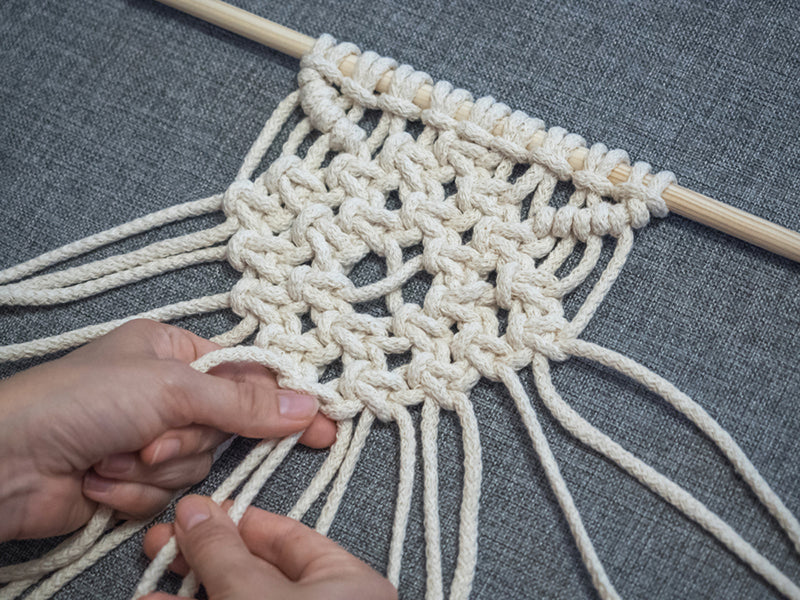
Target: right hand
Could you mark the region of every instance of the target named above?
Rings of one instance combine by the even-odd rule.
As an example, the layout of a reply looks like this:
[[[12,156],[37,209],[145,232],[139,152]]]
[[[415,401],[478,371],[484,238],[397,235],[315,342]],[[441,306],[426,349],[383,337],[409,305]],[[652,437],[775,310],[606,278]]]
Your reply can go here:
[[[334,542],[291,518],[274,514],[252,507],[247,510],[237,528],[224,509],[205,496],[187,496],[177,504],[176,523],[155,525],[147,534],[144,541],[146,555],[153,558],[172,535],[176,536],[181,553],[169,568],[184,575],[192,568],[205,588],[210,600],[268,600],[272,599],[305,600],[324,598],[328,600],[396,600],[397,592],[391,583],[366,564],[350,554]],[[142,600],[177,600],[178,596],[156,591]]]

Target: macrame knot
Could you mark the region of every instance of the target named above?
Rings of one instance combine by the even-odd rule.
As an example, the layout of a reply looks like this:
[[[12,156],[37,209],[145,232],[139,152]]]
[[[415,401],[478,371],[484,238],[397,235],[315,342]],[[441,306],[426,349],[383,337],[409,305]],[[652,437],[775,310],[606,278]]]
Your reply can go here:
[[[574,149],[585,145],[585,141],[579,135],[567,133],[565,129],[558,127],[551,127],[547,132],[542,145],[529,151],[529,160],[547,167],[561,181],[571,180],[574,170],[569,161],[569,156]]]
[[[405,377],[410,389],[417,389],[422,391],[422,399],[431,399],[441,408],[447,410],[453,410],[458,403],[468,400],[465,392],[473,387],[480,377],[480,373],[465,362],[453,362],[450,357],[449,346],[436,352],[417,352],[405,371]]]
[[[495,130],[501,122],[505,120],[511,113],[511,109],[506,104],[498,103],[491,97],[483,97],[474,102],[470,112],[469,119],[460,122],[455,130],[458,134],[468,140],[483,147],[491,147],[496,141]]]
[[[255,297],[254,293],[255,289],[258,284],[257,280],[249,278],[242,278],[232,287],[230,295],[230,300],[231,310],[240,317],[244,318],[250,315],[254,315],[252,308],[253,301]]]
[[[488,147],[517,162],[526,162],[530,152],[528,145],[538,130],[544,129],[544,122],[539,119],[534,119],[520,111],[513,111],[502,120],[497,122],[491,130],[494,135],[488,140]],[[500,131],[498,135],[497,131],[498,127]]]
[[[429,315],[418,304],[402,304],[394,313],[392,320],[392,329],[395,336],[409,340],[413,347],[422,351],[432,352],[436,349],[443,350],[446,354],[450,353],[448,344],[453,334],[445,319],[441,317],[437,318]]]
[[[341,86],[344,77],[339,67],[342,61],[349,56],[361,56],[361,50],[353,43],[337,43],[333,37],[327,34],[323,34],[315,42],[312,50],[303,56],[300,61],[300,70],[298,78],[301,87],[307,78],[318,78],[320,75],[329,81]]]
[[[420,118],[423,123],[441,130],[455,130],[459,122],[454,118],[460,106],[466,102],[473,102],[473,96],[464,89],[454,89],[450,82],[440,81],[434,84],[431,94],[430,106],[420,114]]]
[[[497,305],[509,311],[506,339],[514,350],[529,348],[554,360],[563,361],[567,356],[558,345],[557,338],[568,323],[564,316],[563,306],[559,294],[559,281],[553,274],[538,268],[531,261],[527,264],[511,262],[498,265],[496,287]],[[509,361],[509,367],[514,365]]]
[[[615,186],[611,194],[617,201],[622,202],[626,205],[631,217],[631,225],[636,228],[644,227],[649,221],[650,214],[659,217],[667,216],[668,210],[665,202],[662,197],[662,193],[671,183],[675,182],[675,177],[671,172],[663,171],[649,177],[649,182],[645,183],[645,178],[650,174],[650,164],[643,162],[636,162],[632,167],[630,176],[627,181]]]
[[[329,231],[332,224],[333,211],[330,207],[320,204],[307,205],[298,215],[291,226],[290,232],[291,242],[298,247],[310,246],[314,251],[320,253],[323,259],[327,257],[330,250],[324,234]]]
[[[246,200],[248,196],[255,194],[255,190],[254,183],[248,179],[241,179],[233,182],[224,193],[223,197],[222,206],[226,216],[238,218],[240,215],[240,210],[243,204]]]
[[[584,189],[597,196],[611,197],[615,186],[608,177],[615,167],[620,164],[629,164],[628,154],[622,150],[615,150],[609,151],[604,144],[599,143],[591,146],[585,160],[584,167],[573,174],[573,183],[577,189]]]
[[[247,246],[250,239],[254,234],[247,229],[240,229],[230,238],[226,251],[226,258],[233,268],[242,273],[247,266],[246,254],[248,250]]]
[[[343,79],[341,86],[341,91],[343,95],[353,100],[355,104],[374,109],[377,105],[377,98],[375,90],[377,84],[386,72],[396,68],[398,64],[395,60],[383,57],[372,51],[368,51],[358,56],[351,76]]]
[[[424,85],[429,85],[433,83],[431,77],[426,73],[415,70],[408,65],[401,65],[394,71],[388,92],[377,97],[378,108],[407,119],[419,119],[422,109],[413,102],[420,88]]]
[[[356,360],[349,363],[347,371],[340,378],[338,388],[343,397],[353,399],[363,407],[369,410],[380,420],[384,422],[390,422],[395,420],[397,405],[390,401],[390,392],[402,390],[406,387],[406,382],[397,372],[387,371],[381,366],[376,366],[365,360]]]

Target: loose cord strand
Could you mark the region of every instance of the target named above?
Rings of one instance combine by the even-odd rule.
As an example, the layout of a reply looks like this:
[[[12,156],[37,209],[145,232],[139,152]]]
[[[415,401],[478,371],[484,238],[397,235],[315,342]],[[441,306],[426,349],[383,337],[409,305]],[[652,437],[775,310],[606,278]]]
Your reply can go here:
[[[42,338],[21,343],[0,346],[0,362],[14,361],[29,358],[38,357],[75,347],[108,333],[128,321],[140,318],[150,319],[158,321],[168,321],[188,316],[218,311],[230,307],[230,293],[221,293],[161,307],[132,316],[103,323],[88,326],[53,336]]]
[[[319,497],[339,470],[346,455],[352,436],[353,427],[351,418],[337,422],[337,434],[336,439],[322,465],[310,484],[303,493],[287,516],[298,521],[302,519],[313,504]]]
[[[315,529],[323,535],[327,535],[345,492],[375,419],[372,411],[364,410],[360,414],[351,443],[323,507],[317,521]]]
[[[532,404],[517,374],[510,367],[500,368],[499,374],[514,401],[531,438],[533,445],[558,502],[566,519],[583,561],[590,576],[593,585],[603,600],[619,600],[620,598],[609,579],[584,526],[579,512],[561,474],[557,463],[548,443]]]
[[[758,552],[725,522],[683,488],[636,457],[586,421],[564,401],[555,389],[550,378],[548,360],[541,355],[535,355],[533,362],[533,370],[538,392],[548,409],[564,428],[583,443],[606,457],[702,527],[783,595],[793,600],[800,600],[800,589],[768,560]]]
[[[464,477],[459,532],[459,549],[450,594],[451,600],[466,600],[470,596],[477,561],[478,539],[478,515],[482,474],[481,446],[476,416],[468,398],[464,396],[455,406],[455,410],[459,417],[462,431],[464,458]]]
[[[18,280],[53,265],[82,255],[106,245],[177,221],[218,211],[222,205],[223,194],[217,194],[206,198],[192,201],[166,208],[68,244],[40,255],[27,261],[0,271],[0,283],[7,283]]]
[[[130,252],[113,256],[49,274],[40,275],[17,282],[0,286],[0,291],[60,289],[80,283],[98,279],[110,274],[129,270],[149,263],[155,260],[162,259],[210,247],[225,241],[234,234],[238,225],[230,219],[225,222],[209,229],[157,242]]]
[[[395,515],[393,525],[387,570],[387,577],[394,586],[398,588],[404,544],[413,489],[416,451],[415,431],[411,417],[407,409],[399,406],[394,412],[394,417],[398,425],[400,437],[400,463]]]
[[[421,419],[421,440],[423,463],[423,509],[425,532],[426,554],[426,600],[441,600],[443,596],[443,587],[441,565],[441,549],[438,492],[438,451],[437,444],[440,409],[435,400],[429,397],[423,403]]]
[[[31,289],[23,286],[9,289],[0,288],[0,305],[13,306],[23,305],[36,306],[59,304],[86,298],[103,292],[158,275],[197,264],[224,260],[226,255],[226,246],[216,246],[154,260],[148,263],[118,272],[108,274],[93,280],[63,288],[45,289]]]
[[[266,440],[259,443],[221,484],[217,488],[210,498],[219,505],[231,495],[256,468],[265,461],[277,444],[277,440]],[[173,535],[146,568],[139,581],[131,600],[136,600],[154,591],[161,577],[168,567],[177,556],[179,548]]]
[[[299,432],[281,440],[269,455],[252,475],[234,501],[233,505],[228,509],[228,514],[232,521],[238,525],[245,512],[263,486],[269,478],[285,459],[296,444],[303,432]],[[183,581],[178,593],[182,597],[194,597],[198,591],[200,583],[194,571],[190,571]]]
[[[668,381],[637,362],[614,351],[590,342],[577,339],[568,342],[564,347],[570,354],[592,360],[627,376],[636,381],[652,392],[660,396],[686,417],[711,439],[774,518],[793,544],[796,552],[800,553],[800,523],[760,474],[741,448],[726,430],[698,404]]]

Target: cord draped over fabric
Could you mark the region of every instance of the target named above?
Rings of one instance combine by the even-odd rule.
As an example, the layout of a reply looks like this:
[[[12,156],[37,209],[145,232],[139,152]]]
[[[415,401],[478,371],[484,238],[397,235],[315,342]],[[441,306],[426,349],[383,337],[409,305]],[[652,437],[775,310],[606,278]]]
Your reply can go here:
[[[566,159],[585,140],[556,127],[547,129],[544,144],[530,151],[525,144],[545,123],[485,97],[475,102],[468,120],[455,120],[456,109],[472,95],[391,60],[323,36],[301,62],[299,88],[279,104],[248,153],[234,182],[223,193],[163,210],[68,245],[0,272],[0,304],[33,306],[68,302],[193,264],[226,260],[242,274],[231,291],[158,308],[136,316],[162,320],[230,308],[240,319],[236,327],[213,338],[224,348],[201,357],[192,366],[203,372],[227,361],[255,361],[275,371],[280,385],[318,396],[324,413],[338,422],[337,441],[289,515],[298,520],[328,491],[316,528],[325,535],[331,526],[376,419],[397,424],[400,437],[399,483],[386,576],[398,585],[416,467],[417,434],[408,408],[420,405],[427,598],[444,598],[441,563],[437,437],[441,411],[454,411],[462,428],[464,464],[457,559],[449,597],[468,598],[476,566],[482,465],[479,425],[469,394],[482,376],[506,385],[597,592],[604,600],[619,598],[597,554],[518,372],[530,366],[542,404],[571,435],[601,454],[697,523],[787,598],[800,599],[800,589],[726,523],[682,487],[650,467],[584,419],[557,393],[550,375],[550,362],[582,357],[624,374],[660,396],[690,420],[715,443],[800,552],[800,525],[727,432],[697,403],[636,361],[579,338],[622,269],[633,244],[633,230],[668,212],[660,194],[675,179],[670,172],[649,175],[649,165],[637,162],[627,183],[612,185],[607,176],[628,155],[593,144],[583,168],[575,170]],[[0,597],[46,598],[148,523],[131,521],[111,529],[112,511],[102,507],[86,527],[41,559],[0,569]],[[236,495],[229,514],[236,523],[299,438],[299,433],[285,439],[261,441],[212,494],[217,503]],[[110,243],[181,219],[223,210],[226,222],[206,230],[158,242],[133,252],[42,275],[36,272]],[[73,347],[106,333],[126,318],[36,340],[0,347],[0,360],[17,360]],[[173,537],[146,569],[133,597],[152,592],[179,549]],[[357,288],[347,274],[371,252],[386,261],[385,277]],[[572,320],[565,317],[563,299],[600,269],[599,277]],[[289,133],[279,158],[256,175],[266,153],[298,108],[304,116]],[[423,270],[433,279],[422,305],[403,300],[403,286]],[[389,315],[380,317],[357,311],[356,304],[383,298]],[[422,110],[411,101],[422,84],[433,84],[430,108]],[[565,205],[552,205],[558,182],[571,182],[573,190]],[[389,92],[378,95],[375,85],[389,69],[395,69]],[[358,57],[352,76],[343,77],[338,65],[351,54]],[[190,573],[178,593],[193,597],[199,582]],[[323,383],[322,373],[340,360],[341,375]],[[613,244],[613,255],[602,270],[598,266],[605,244]],[[406,363],[390,368],[388,358],[407,355]],[[371,126],[369,113],[381,115]]]

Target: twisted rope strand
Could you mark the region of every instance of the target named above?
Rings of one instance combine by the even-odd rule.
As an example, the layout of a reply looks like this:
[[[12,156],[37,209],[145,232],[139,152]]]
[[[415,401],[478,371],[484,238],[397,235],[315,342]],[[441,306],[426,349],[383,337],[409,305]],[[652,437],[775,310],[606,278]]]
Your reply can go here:
[[[682,513],[705,529],[734,554],[787,598],[794,600],[800,599],[800,589],[767,559],[758,552],[725,522],[684,489],[633,455],[578,415],[559,395],[552,384],[547,360],[540,355],[534,357],[533,368],[538,392],[546,406],[563,427],[584,444],[605,456],[655,493],[674,506]]]
[[[565,349],[570,354],[592,360],[627,376],[636,381],[652,392],[660,396],[687,418],[714,443],[774,518],[792,543],[796,552],[800,554],[800,524],[762,476],[730,434],[699,405],[669,382],[637,362],[614,351],[583,340],[576,339],[568,342]]]
[[[561,474],[531,402],[518,376],[511,369],[504,369],[500,375],[514,401],[531,438],[535,450],[557,500],[566,519],[583,561],[590,576],[593,585],[603,600],[619,600],[619,596],[610,581],[588,535],[578,510]]]
[[[438,451],[437,444],[439,417],[440,409],[433,399],[427,398],[423,403],[421,419],[421,441],[423,461],[423,502],[424,506],[423,513],[425,531],[426,555],[426,593],[425,598],[429,600],[441,600],[443,596],[443,588],[441,562],[441,553],[438,490]]]
[[[160,227],[167,224],[218,211],[221,207],[222,195],[218,194],[210,197],[169,207],[85,238],[70,243],[0,272],[0,283],[6,283],[18,280],[55,264],[77,257],[111,243]]]

